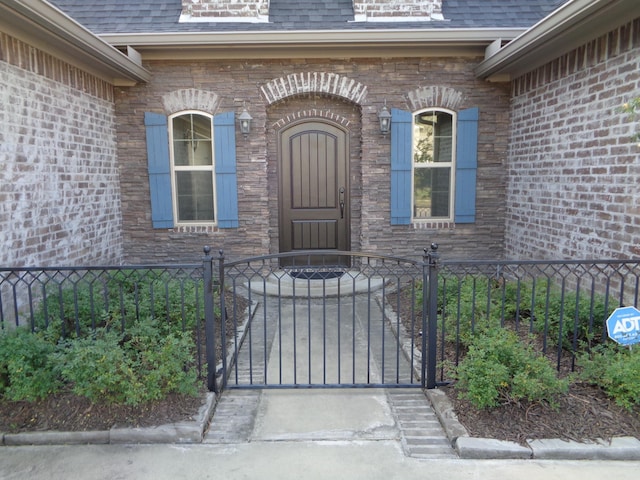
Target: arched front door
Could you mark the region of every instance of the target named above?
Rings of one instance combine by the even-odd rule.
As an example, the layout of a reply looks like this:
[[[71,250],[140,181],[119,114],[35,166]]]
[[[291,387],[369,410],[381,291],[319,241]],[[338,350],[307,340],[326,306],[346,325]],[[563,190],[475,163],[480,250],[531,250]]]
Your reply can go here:
[[[307,121],[290,126],[281,131],[279,144],[280,190],[280,229],[279,233],[281,253],[299,250],[326,249],[348,250],[350,246],[348,165],[349,161],[348,136],[346,132],[334,124],[319,119]]]

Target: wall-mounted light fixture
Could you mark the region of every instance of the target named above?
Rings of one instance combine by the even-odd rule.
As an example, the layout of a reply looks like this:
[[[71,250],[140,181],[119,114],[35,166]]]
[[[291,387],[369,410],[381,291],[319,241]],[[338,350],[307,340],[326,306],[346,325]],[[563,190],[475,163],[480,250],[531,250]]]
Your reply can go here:
[[[385,135],[390,132],[392,116],[387,107],[385,101],[385,104],[378,114],[380,130],[381,134]]]
[[[250,132],[251,128],[252,117],[251,117],[246,108],[244,108],[242,112],[238,118],[241,132],[246,138]]]

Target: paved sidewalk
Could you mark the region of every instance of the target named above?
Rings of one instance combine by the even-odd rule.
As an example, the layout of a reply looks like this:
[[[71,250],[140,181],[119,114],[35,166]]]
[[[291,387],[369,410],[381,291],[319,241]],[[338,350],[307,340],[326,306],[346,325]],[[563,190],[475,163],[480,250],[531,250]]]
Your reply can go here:
[[[485,460],[440,459],[430,460],[407,457],[396,440],[356,441],[259,441],[247,443],[220,445],[113,445],[26,447],[9,447],[0,449],[0,480],[74,480],[79,479],[102,480],[247,479],[307,480],[322,479],[360,479],[375,480],[443,478],[449,480],[492,479],[525,480],[601,480],[606,477],[621,480],[637,480],[640,469],[640,462],[591,461]]]

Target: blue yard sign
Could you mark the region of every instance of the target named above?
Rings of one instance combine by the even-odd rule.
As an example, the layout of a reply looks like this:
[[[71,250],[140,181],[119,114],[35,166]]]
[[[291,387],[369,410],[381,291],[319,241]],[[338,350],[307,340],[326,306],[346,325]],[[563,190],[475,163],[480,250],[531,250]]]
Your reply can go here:
[[[640,342],[640,311],[634,307],[622,307],[616,309],[607,320],[607,328],[609,337],[613,340],[622,345],[631,345]]]

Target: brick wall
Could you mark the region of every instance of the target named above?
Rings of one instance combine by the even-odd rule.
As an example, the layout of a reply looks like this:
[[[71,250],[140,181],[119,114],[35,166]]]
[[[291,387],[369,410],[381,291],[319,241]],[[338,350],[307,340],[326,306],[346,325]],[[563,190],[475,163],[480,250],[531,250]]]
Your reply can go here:
[[[372,20],[381,19],[401,19],[404,17],[427,19],[442,19],[442,0],[354,0],[353,3],[356,20],[361,21],[368,19]]]
[[[120,195],[116,154],[115,120],[112,86],[98,79],[4,34],[0,34],[0,166],[0,265],[11,266],[74,265],[119,263],[122,258]]]
[[[623,26],[513,81],[512,135],[508,173],[506,224],[506,252],[508,256],[524,258],[594,258],[640,256],[640,165],[639,160],[640,148],[631,140],[638,124],[619,112],[620,106],[631,98],[640,95],[640,19]]]
[[[442,19],[442,0],[353,0],[353,7],[356,20],[361,21],[381,19],[395,19],[400,20],[404,18],[417,19]],[[218,19],[231,18],[240,20],[250,18],[267,17],[269,12],[269,0],[182,0],[182,17],[184,21],[203,19],[213,17]]]
[[[289,122],[312,116],[328,118],[349,129],[351,154],[352,248],[383,253],[418,255],[434,241],[441,243],[443,254],[449,257],[499,257],[503,254],[505,164],[508,145],[509,93],[507,84],[493,84],[476,79],[473,70],[479,58],[442,58],[322,60],[285,60],[150,62],[145,65],[154,76],[148,85],[116,90],[117,133],[119,141],[125,253],[128,262],[193,260],[201,257],[203,245],[211,245],[215,252],[222,248],[230,258],[278,252],[277,131]],[[167,113],[164,99],[175,97],[171,92],[192,90],[210,93],[211,114],[229,111],[240,113],[245,105],[253,118],[252,132],[246,139],[238,132],[236,136],[239,190],[239,229],[154,230],[151,226],[145,139],[143,116],[145,111]],[[380,135],[377,115],[382,105],[410,110],[428,100],[433,99],[440,106],[462,109],[477,106],[480,110],[479,160],[476,223],[462,225],[390,226],[390,137]],[[287,92],[271,90],[278,84]],[[336,88],[335,81],[349,88]]]
[[[208,18],[222,18],[229,17],[237,19],[256,17],[264,17],[268,16],[269,6],[269,0],[182,0],[182,15],[191,19]]]

